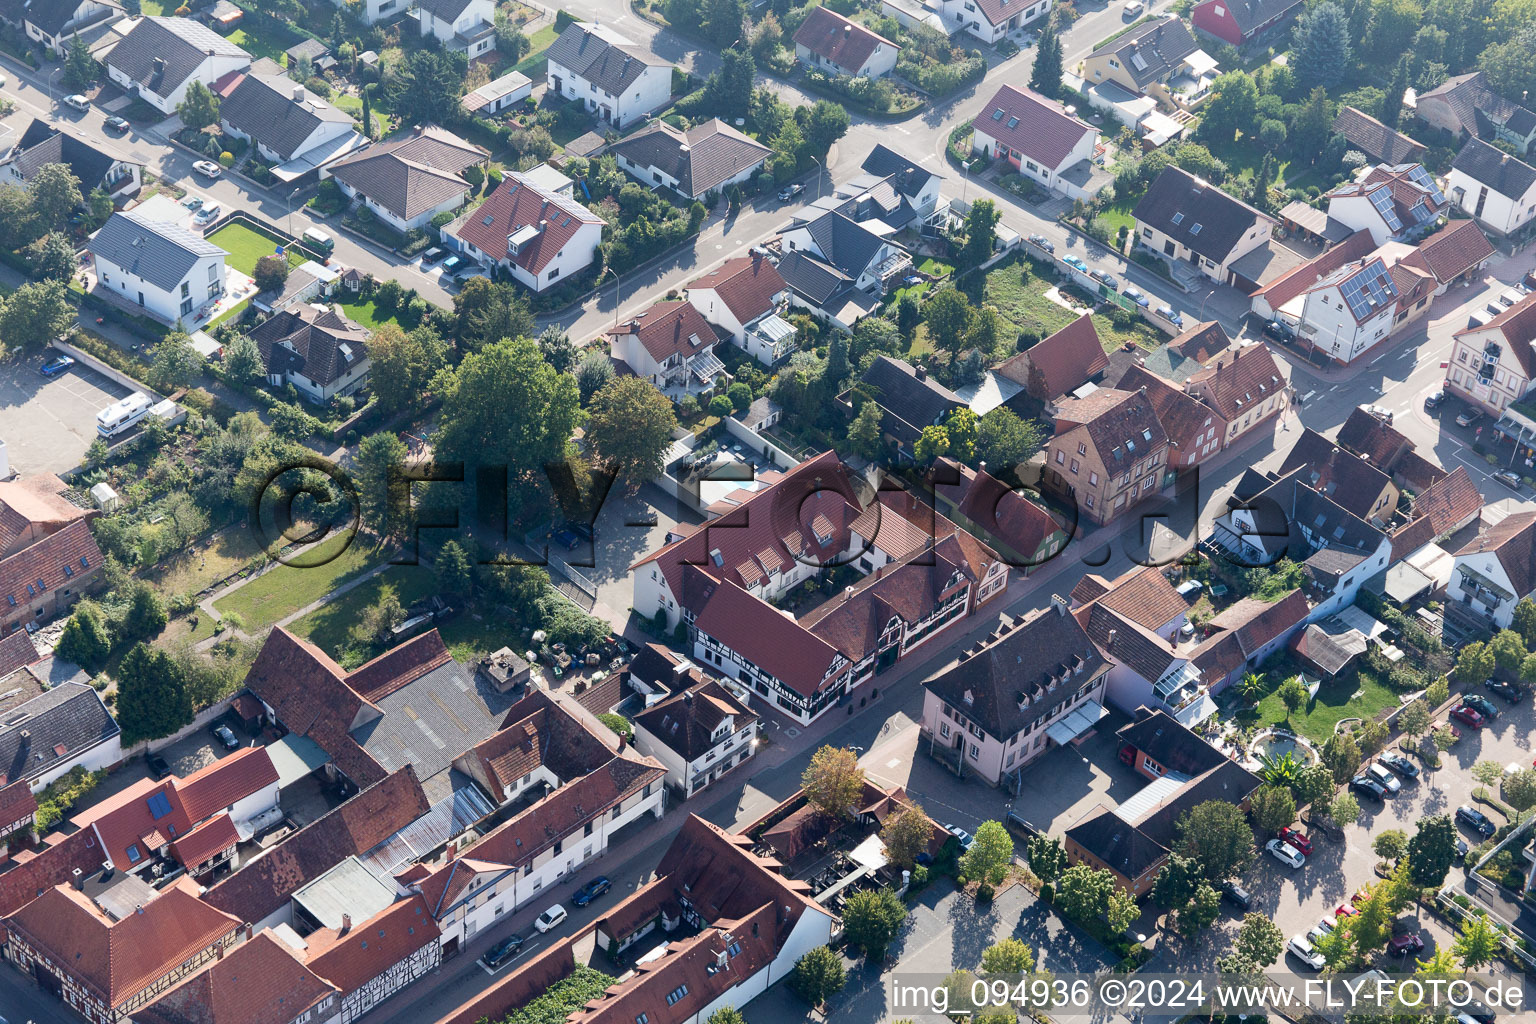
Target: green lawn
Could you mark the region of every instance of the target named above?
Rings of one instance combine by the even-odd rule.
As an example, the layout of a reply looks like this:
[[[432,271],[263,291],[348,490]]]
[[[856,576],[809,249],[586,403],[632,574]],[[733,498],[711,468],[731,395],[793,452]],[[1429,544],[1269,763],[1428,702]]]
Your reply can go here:
[[[1397,703],[1396,694],[1366,671],[1323,682],[1314,700],[1290,718],[1290,726],[1320,746],[1331,736],[1337,723],[1344,718],[1358,718],[1369,721],[1383,710]],[[1277,693],[1271,693],[1258,703],[1257,710],[1260,725],[1284,725],[1287,720],[1287,711]]]
[[[226,264],[248,275],[252,275],[259,258],[274,254],[279,242],[241,223],[230,223],[206,238],[230,253]],[[295,250],[289,250],[287,255],[290,266],[297,266],[306,259]]]
[[[1150,351],[1166,341],[1166,337],[1158,330],[1139,318],[1127,330],[1121,330],[1115,327],[1108,316],[1096,312],[1091,318],[1105,352],[1111,352],[1119,348],[1128,341],[1145,350]]]
[[[214,327],[228,320],[238,318],[245,310],[248,307],[250,300],[246,298],[221,314],[207,325],[208,329]]]
[[[348,318],[372,331],[378,329],[382,324],[399,322],[394,315],[385,316],[378,313],[373,300],[355,300],[341,303],[343,312]]]
[[[300,36],[284,31],[273,19],[246,17],[240,26],[227,36],[228,40],[244,49],[256,58],[266,57],[281,65],[285,63],[285,50],[299,42]]]
[[[347,579],[378,564],[385,557],[384,553],[357,539],[341,534],[325,541],[296,559],[299,564],[281,565],[229,594],[214,605],[221,614],[235,613],[239,615],[247,631],[258,632],[328,594]]]
[[[1071,311],[1052,301],[1044,295],[1056,282],[1051,278],[1039,274],[1032,267],[1027,283],[1021,279],[1022,264],[1009,261],[987,272],[984,300],[995,306],[1000,314],[1019,328],[1033,330],[1045,337],[1065,327],[1076,318]]]
[[[559,34],[552,23],[536,31],[529,39],[531,46],[527,55],[515,65],[515,69],[537,82],[546,74],[547,64],[544,53]]]
[[[1131,212],[1135,204],[1129,201],[1121,200],[1103,209],[1096,215],[1096,219],[1110,228],[1112,232],[1117,232],[1122,227],[1134,233],[1136,229],[1134,218]]]

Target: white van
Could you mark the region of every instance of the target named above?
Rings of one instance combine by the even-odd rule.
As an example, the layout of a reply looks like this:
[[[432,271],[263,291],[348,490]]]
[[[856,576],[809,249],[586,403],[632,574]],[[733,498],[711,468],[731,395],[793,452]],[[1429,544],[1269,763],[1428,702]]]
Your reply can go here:
[[[301,241],[327,258],[331,255],[335,247],[334,239],[326,233],[316,228],[308,228],[303,233]]]

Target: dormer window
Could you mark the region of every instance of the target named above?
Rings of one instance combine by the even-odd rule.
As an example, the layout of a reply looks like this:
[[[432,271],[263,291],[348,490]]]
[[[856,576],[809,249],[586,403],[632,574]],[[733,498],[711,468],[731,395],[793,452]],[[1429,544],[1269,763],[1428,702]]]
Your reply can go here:
[[[968,706],[973,705],[974,701],[973,693],[968,688],[963,695],[963,702]]]

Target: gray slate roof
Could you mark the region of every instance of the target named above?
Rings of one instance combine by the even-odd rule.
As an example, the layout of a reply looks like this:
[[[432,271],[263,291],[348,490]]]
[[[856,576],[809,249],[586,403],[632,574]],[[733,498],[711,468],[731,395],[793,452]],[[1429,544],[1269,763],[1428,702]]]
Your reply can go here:
[[[23,179],[29,181],[42,166],[53,163],[65,163],[80,182],[81,192],[87,194],[101,183],[117,159],[74,136],[66,134],[43,120],[35,119],[23,134],[17,146],[14,164]]]
[[[838,211],[825,213],[805,226],[823,259],[845,274],[855,279],[867,268],[884,242],[880,237]]]
[[[174,290],[203,256],[227,256],[226,251],[184,228],[145,219],[131,212],[114,213],[90,241],[87,248],[99,260],[105,260],[167,291]]]
[[[361,360],[368,358],[368,330],[330,309],[322,311],[311,305],[304,305],[294,309],[284,309],[250,330],[250,337],[257,343],[268,373],[275,375],[295,370],[324,387],[353,370]]]
[[[796,292],[817,305],[822,305],[841,289],[851,286],[852,282],[846,275],[807,252],[797,251],[787,254],[780,262],[776,268],[789,286]]]
[[[1453,169],[1458,170],[1502,195],[1518,201],[1536,182],[1536,168],[1476,138],[1470,138],[1452,163]]]
[[[396,215],[408,220],[465,192],[470,186],[460,175],[469,167],[487,159],[484,151],[436,125],[426,125],[407,137],[376,145],[330,166],[331,175],[379,204]]]
[[[440,20],[451,23],[456,21],[475,0],[416,0],[415,5],[420,9],[428,12]]]
[[[299,148],[323,122],[352,124],[352,117],[285,76],[247,73],[220,105],[219,116],[224,123],[263,144],[287,161],[299,153]],[[295,99],[296,91],[301,98]]]
[[[56,36],[76,15],[85,0],[33,0],[26,8],[25,20],[50,36]],[[105,17],[100,11],[93,16],[99,18]]]
[[[1165,77],[1199,47],[1185,23],[1178,16],[1170,16],[1161,20],[1147,23],[1105,44],[1091,53],[1090,57],[1113,54],[1136,83],[1141,87]],[[1142,66],[1138,67],[1136,59],[1139,55]]]
[[[875,400],[884,412],[882,429],[907,445],[914,443],[925,426],[934,425],[954,410],[965,406],[965,402],[957,395],[929,377],[919,379],[915,369],[908,363],[880,354],[861,378],[861,383],[873,391]]]
[[[653,56],[644,48],[630,43],[618,44],[607,41],[593,31],[592,26],[578,22],[568,26],[546,51],[547,61],[565,68],[586,81],[615,96],[621,95],[635,83],[647,66],[668,66],[668,63]]]
[[[146,16],[111,50],[106,59],[107,66],[120,70],[130,80],[161,96],[169,95],[196,72],[208,56],[217,55],[250,58],[248,53],[192,18]],[[164,74],[156,73],[154,63],[157,57],[165,60]]]
[[[353,729],[352,735],[378,762],[391,772],[410,764],[425,786],[441,772],[447,771],[454,759],[497,730],[499,717],[514,702],[510,695],[499,694],[484,681],[473,678],[463,665],[451,660],[376,701],[384,716]]]
[[[119,728],[94,690],[88,685],[72,682],[60,685],[5,713],[4,720],[15,724],[0,727],[0,770],[8,782],[39,775],[51,767],[117,734]],[[28,716],[17,722],[14,717],[22,713]],[[56,753],[63,746],[64,754]]]
[[[1135,207],[1133,214],[1138,223],[1148,224],[1197,253],[1218,262],[1223,262],[1242,237],[1264,214],[1177,166],[1169,166],[1161,173]]]
[[[908,158],[901,155],[881,144],[877,144],[860,166],[863,171],[888,179],[891,185],[905,197],[911,199],[919,195],[929,182],[936,178],[942,180],[942,176],[927,170]]]
[[[610,150],[638,166],[653,167],[679,181],[681,190],[689,197],[699,197],[750,167],[761,165],[770,153],[770,149],[715,118],[684,133],[659,120],[640,131],[614,144]]]

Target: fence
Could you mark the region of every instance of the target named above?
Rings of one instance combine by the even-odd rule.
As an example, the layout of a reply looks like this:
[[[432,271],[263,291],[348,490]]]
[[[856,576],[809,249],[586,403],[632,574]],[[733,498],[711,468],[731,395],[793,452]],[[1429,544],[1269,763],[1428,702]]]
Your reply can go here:
[[[551,584],[589,613],[595,605],[598,593],[596,584],[551,551],[548,556],[548,565],[551,571]],[[556,579],[556,573],[565,579]]]
[[[61,339],[57,339],[52,342],[52,347],[72,357],[79,362],[100,373],[132,392],[141,391],[150,397],[153,402],[158,402],[164,398],[145,384],[114,368],[99,358]]]
[[[164,737],[141,741],[131,747],[124,747],[122,760],[126,761],[135,756],[155,750],[161,750],[205,727],[225,713],[229,708],[234,698],[232,694],[197,713],[191,722],[174,733]]]

